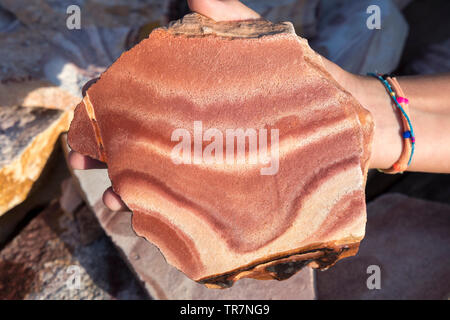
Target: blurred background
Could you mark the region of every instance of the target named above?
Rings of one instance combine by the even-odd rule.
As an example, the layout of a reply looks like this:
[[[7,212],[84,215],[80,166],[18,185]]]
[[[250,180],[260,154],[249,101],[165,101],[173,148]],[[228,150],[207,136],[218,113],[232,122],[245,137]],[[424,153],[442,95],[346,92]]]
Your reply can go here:
[[[81,88],[89,80],[98,76],[124,52],[146,38],[151,31],[189,13],[188,2],[180,0],[0,0],[0,299],[383,299],[450,299],[450,175],[411,173],[391,176],[370,171],[366,190],[368,209],[367,234],[356,257],[345,259],[327,271],[316,271],[306,268],[288,280],[280,282],[244,279],[228,290],[209,290],[195,283],[167,264],[156,248],[134,234],[130,227],[130,214],[109,212],[101,202],[102,193],[110,184],[105,170],[73,171],[66,164],[67,149],[66,136],[73,110],[81,98]],[[450,72],[450,0],[278,0],[248,0],[243,2],[271,21],[292,21],[299,35],[307,38],[312,48],[348,71],[361,74],[373,71],[398,75],[418,75]],[[381,268],[381,289],[370,290],[367,285],[368,267],[374,265]],[[380,28],[370,28],[367,22],[374,12],[367,9],[374,4],[380,9]]]

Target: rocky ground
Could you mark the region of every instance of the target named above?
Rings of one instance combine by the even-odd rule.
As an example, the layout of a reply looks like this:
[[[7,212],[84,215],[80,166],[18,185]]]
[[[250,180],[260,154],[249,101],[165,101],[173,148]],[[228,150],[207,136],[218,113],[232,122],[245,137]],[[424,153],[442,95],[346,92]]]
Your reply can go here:
[[[149,297],[143,286],[123,260],[119,252],[100,226],[92,211],[86,206],[76,190],[65,164],[61,149],[57,148],[52,160],[64,165],[54,171],[44,173],[40,185],[50,181],[46,187],[41,186],[34,196],[46,196],[43,189],[53,197],[44,204],[39,204],[27,213],[15,231],[3,240],[0,256],[0,299],[148,299]],[[8,224],[9,213],[0,218],[0,223],[2,227]],[[79,277],[79,287],[75,287],[77,282],[71,280],[73,276]],[[28,206],[27,200],[21,207]],[[33,197],[29,198],[33,203]]]

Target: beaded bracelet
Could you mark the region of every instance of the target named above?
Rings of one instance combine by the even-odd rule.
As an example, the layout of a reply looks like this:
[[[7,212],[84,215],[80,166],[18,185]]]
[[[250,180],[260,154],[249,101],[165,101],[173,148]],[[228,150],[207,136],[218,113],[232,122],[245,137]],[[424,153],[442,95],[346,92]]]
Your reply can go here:
[[[372,76],[380,80],[386,88],[393,101],[395,106],[400,109],[403,127],[403,138],[404,140],[402,153],[399,159],[388,169],[379,169],[379,171],[390,174],[403,173],[411,163],[415,148],[415,137],[412,125],[410,120],[408,107],[409,101],[408,99],[404,97],[404,93],[399,84],[396,78],[387,75],[383,75],[372,73],[368,73],[369,76]]]

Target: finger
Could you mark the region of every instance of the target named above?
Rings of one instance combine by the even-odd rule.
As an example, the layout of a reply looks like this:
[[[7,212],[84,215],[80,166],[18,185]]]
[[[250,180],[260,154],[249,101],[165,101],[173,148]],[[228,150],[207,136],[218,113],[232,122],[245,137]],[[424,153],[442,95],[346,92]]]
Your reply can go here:
[[[68,158],[70,166],[74,169],[80,170],[93,169],[103,169],[107,167],[105,163],[102,162],[83,155],[75,151],[70,151]]]
[[[110,210],[115,211],[130,211],[126,205],[121,199],[119,195],[118,195],[113,191],[112,187],[110,187],[104,192],[103,197],[103,201],[104,203]]]
[[[237,0],[188,0],[188,3],[191,10],[206,16],[216,21],[228,21],[251,20],[260,19],[261,17],[258,13],[254,11]]]

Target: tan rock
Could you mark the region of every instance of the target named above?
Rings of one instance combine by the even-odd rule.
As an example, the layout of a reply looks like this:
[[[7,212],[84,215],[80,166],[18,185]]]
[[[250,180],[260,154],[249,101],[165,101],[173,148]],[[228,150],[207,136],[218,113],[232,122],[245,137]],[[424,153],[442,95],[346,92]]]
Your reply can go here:
[[[70,113],[67,111],[44,109],[45,108],[28,108],[17,106],[13,107],[0,107],[0,215],[22,202],[27,196],[33,184],[38,178],[48,159],[61,132],[67,130],[70,120]]]
[[[0,107],[15,106],[20,105],[24,107],[41,107],[51,109],[69,110],[75,107],[79,98],[70,94],[54,85],[46,80],[31,80],[23,81],[18,81],[0,84],[0,95],[2,98],[0,102]]]
[[[32,32],[22,25],[8,32],[0,33],[0,152],[0,215],[22,202],[27,196],[33,184],[37,180],[53,149],[54,143],[61,132],[67,130],[72,113],[64,110],[72,110],[76,104],[77,97],[60,88],[45,78],[43,68],[50,49],[49,45],[39,34]]]
[[[326,71],[319,56],[310,49],[306,40],[298,37],[290,23],[274,24],[264,20],[216,23],[197,14],[190,14],[166,29],[156,29],[148,38],[119,58],[86,93],[86,97],[77,107],[68,137],[69,144],[77,151],[106,162],[114,189],[133,212],[133,225],[136,232],[158,246],[168,261],[191,278],[212,287],[227,287],[243,277],[285,280],[306,265],[318,268],[330,267],[339,259],[355,254],[364,235],[366,220],[364,190],[373,130],[371,116],[353,97],[342,89]],[[234,137],[231,162],[222,157],[211,162],[194,157],[211,147],[201,135],[210,128],[218,142],[215,151],[229,146],[227,141],[217,139],[228,131],[250,128],[260,133],[259,146],[254,147],[244,138],[244,155],[234,157]],[[263,132],[271,134],[267,144],[272,172],[268,174],[266,163],[250,162],[250,158],[264,152],[262,136]],[[189,151],[181,156],[173,151],[181,145],[172,135],[179,130],[183,131]],[[202,129],[194,129],[200,121]]]
[[[21,25],[10,31],[11,32],[0,33],[0,107],[21,105],[27,107],[41,107],[66,110],[73,109],[76,104],[76,97],[63,90],[45,78],[43,67],[46,61],[46,58],[52,50],[49,44],[43,37],[36,33],[32,33],[25,26]]]
[[[12,238],[27,219],[31,215],[47,205],[53,200],[61,194],[61,182],[71,176],[69,171],[67,170],[67,166],[64,160],[62,149],[59,145],[55,145],[54,149],[47,161],[37,181],[35,181],[25,200],[8,211],[0,217],[0,247],[12,239]]]

